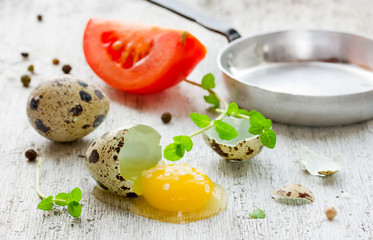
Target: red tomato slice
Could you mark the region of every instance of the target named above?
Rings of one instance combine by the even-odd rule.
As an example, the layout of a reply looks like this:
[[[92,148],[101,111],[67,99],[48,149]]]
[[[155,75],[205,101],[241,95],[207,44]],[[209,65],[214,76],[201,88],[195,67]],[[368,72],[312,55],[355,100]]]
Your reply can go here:
[[[198,63],[203,59],[206,54],[206,48],[192,35],[184,31],[175,30],[118,21],[108,20],[90,19],[85,30],[83,44],[84,52],[87,62],[95,73],[107,83],[115,88],[128,92],[144,94],[158,92],[175,85],[186,78]]]

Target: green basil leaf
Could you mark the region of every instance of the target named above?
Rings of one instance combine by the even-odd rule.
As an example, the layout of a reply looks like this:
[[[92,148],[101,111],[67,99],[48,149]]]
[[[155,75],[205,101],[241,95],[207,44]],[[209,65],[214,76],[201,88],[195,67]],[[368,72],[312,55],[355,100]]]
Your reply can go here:
[[[254,210],[252,213],[248,214],[251,215],[249,216],[253,218],[264,219],[265,217],[265,211],[260,209],[256,209],[258,210]]]
[[[263,145],[269,148],[273,149],[275,147],[276,143],[276,135],[274,131],[270,129],[269,130],[265,130],[261,135],[260,133],[260,139]]]
[[[220,138],[223,140],[229,140],[233,139],[238,136],[238,134],[236,130],[230,125],[220,120],[215,120],[214,123],[216,132],[218,133]]]
[[[197,113],[190,113],[190,117],[192,120],[198,127],[203,128],[209,125],[211,122],[210,118],[206,115],[201,114]]]
[[[53,200],[53,196],[48,196],[50,197],[45,198],[38,204],[38,208],[42,210],[47,211],[51,209],[52,207],[53,209],[54,204],[52,200]]]
[[[207,89],[206,90],[215,88],[214,75],[211,73],[206,74],[204,77],[203,77],[201,85],[203,89]]]
[[[164,151],[163,152],[164,157],[168,160],[172,161],[176,161],[180,159],[184,156],[185,152],[185,148],[179,143],[176,143],[174,142],[165,147]]]
[[[56,200],[54,201],[56,205],[63,206],[64,206],[68,205],[68,201],[69,195],[70,194],[62,192],[58,194],[57,194],[55,198]],[[58,201],[61,200],[63,201]]]
[[[210,93],[208,96],[204,96],[205,103],[206,102],[210,104],[214,105],[214,107],[218,108],[220,106],[220,102],[219,100],[214,94]]]
[[[233,102],[229,104],[227,111],[228,116],[233,115],[234,115],[238,112],[238,108],[239,109],[237,104],[234,102]]]
[[[68,211],[72,217],[73,216],[75,218],[79,218],[80,214],[81,216],[82,207],[80,203],[75,201],[73,201],[68,204]]]
[[[180,143],[185,149],[185,150],[189,152],[193,147],[193,143],[192,139],[188,136],[183,135],[177,136],[172,139],[177,143]]]

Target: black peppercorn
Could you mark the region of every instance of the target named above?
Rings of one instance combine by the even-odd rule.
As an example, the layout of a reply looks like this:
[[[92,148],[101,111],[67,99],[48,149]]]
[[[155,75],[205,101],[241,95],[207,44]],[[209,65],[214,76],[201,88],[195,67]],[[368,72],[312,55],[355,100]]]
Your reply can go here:
[[[65,74],[69,74],[70,70],[71,72],[72,67],[69,65],[63,65],[62,70]]]
[[[170,122],[172,118],[172,116],[170,112],[166,112],[162,114],[161,119],[163,122],[163,123],[167,123],[166,124]]]
[[[30,161],[34,161],[36,159],[37,155],[36,151],[32,149],[30,149],[26,151],[25,154],[26,158]]]
[[[38,16],[37,14],[37,19],[40,23],[43,19],[43,16],[39,14]]]
[[[28,58],[29,54],[30,53],[25,52],[21,52],[21,56],[25,58]]]

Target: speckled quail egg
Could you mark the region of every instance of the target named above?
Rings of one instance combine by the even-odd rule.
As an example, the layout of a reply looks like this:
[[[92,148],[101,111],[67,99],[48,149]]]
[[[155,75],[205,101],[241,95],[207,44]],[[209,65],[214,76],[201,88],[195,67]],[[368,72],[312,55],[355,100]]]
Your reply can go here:
[[[256,156],[262,150],[263,146],[259,138],[259,136],[255,136],[248,132],[248,130],[250,127],[250,120],[243,118],[226,117],[222,121],[234,126],[238,133],[237,137],[231,140],[222,140],[219,136],[214,127],[210,129],[203,133],[203,137],[207,145],[209,146],[222,157],[232,162],[239,162],[246,161]]]
[[[313,203],[314,201],[314,196],[312,192],[310,190],[303,186],[299,184],[291,184],[279,188],[275,190],[272,194],[272,198],[279,202],[287,204],[302,204]]]
[[[106,133],[91,144],[86,153],[86,160],[85,162],[90,174],[96,181],[98,185],[103,189],[122,196],[136,196],[135,192],[131,189],[143,170],[156,166],[161,159],[162,155],[162,149],[159,143],[161,137],[157,131],[150,127],[145,125],[131,125],[110,131]],[[118,160],[123,159],[122,162]]]
[[[109,110],[109,100],[102,92],[93,86],[82,81],[77,78],[70,75],[61,75],[63,76],[53,77],[45,81],[33,90],[30,95],[27,102],[27,112],[28,118],[33,128],[41,135],[53,141],[60,142],[70,142],[80,139],[94,130],[103,122]]]
[[[133,125],[108,132],[93,142],[87,151],[85,163],[91,175],[96,181],[99,188],[91,193],[99,200],[125,209],[135,214],[160,221],[179,223],[192,222],[214,216],[225,209],[227,205],[227,193],[223,187],[213,183],[203,170],[194,168],[186,164],[173,164],[167,165],[161,160],[162,152],[159,133],[151,127],[144,125]],[[134,197],[129,200],[121,198],[111,197],[109,201],[104,193]]]

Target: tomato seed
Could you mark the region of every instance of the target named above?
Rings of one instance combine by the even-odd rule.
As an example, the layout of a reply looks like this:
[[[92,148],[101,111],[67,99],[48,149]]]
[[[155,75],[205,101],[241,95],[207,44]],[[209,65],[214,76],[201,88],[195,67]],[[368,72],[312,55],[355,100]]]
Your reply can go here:
[[[112,44],[112,49],[116,51],[120,50],[123,45],[123,43],[119,40],[115,42]]]

